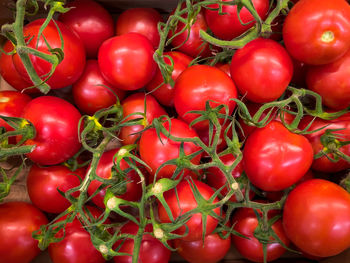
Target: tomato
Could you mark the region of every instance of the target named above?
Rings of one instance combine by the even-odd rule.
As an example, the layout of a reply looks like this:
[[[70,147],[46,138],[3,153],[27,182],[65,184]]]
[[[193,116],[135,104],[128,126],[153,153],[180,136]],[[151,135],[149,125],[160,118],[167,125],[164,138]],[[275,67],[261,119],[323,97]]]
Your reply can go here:
[[[57,89],[69,86],[75,82],[81,75],[85,66],[86,58],[84,46],[78,36],[71,31],[62,23],[58,21],[55,21],[60,30],[64,43],[63,53],[64,51],[64,58],[56,68],[54,73],[46,83],[53,89]],[[45,53],[49,53],[45,40],[48,42],[51,48],[61,48],[61,42],[59,33],[54,22],[50,22],[43,32],[43,34],[38,41],[37,36],[40,28],[45,20],[46,19],[38,19],[24,26],[23,34],[29,37],[33,37],[28,45],[31,48],[36,48],[37,41],[39,42],[37,49],[38,50]],[[30,54],[30,58],[35,70],[42,79],[45,79],[44,75],[50,72],[52,65],[47,61]],[[28,74],[25,69],[23,64],[17,53],[13,57],[13,62],[16,68],[22,77],[31,82]]]
[[[305,137],[308,139],[312,146],[314,154],[318,154],[324,147],[321,143],[320,138],[325,132],[328,129],[343,129],[335,132],[340,135],[339,141],[350,141],[350,113],[348,113],[334,120],[328,121],[317,118],[314,120],[308,130],[309,131],[316,130],[322,128],[320,131],[314,132],[310,134],[306,134]],[[342,159],[336,162],[332,162],[325,156],[314,160],[312,165],[312,169],[323,172],[332,173],[344,170],[350,167],[349,163]],[[314,119],[310,116],[305,116],[300,123],[299,128],[303,130],[307,127],[309,123]],[[338,149],[347,155],[350,155],[350,145],[346,145]],[[329,154],[329,157],[334,158],[333,154]]]
[[[307,76],[306,74],[307,85],[309,89],[321,95],[322,99],[322,103],[326,106],[333,109],[338,110],[344,109],[350,105],[350,82],[349,78],[350,70],[350,49],[346,54],[336,61],[329,64],[317,66],[313,66],[308,67]]]
[[[88,57],[91,58],[96,58],[97,56],[98,50],[102,42],[114,35],[114,22],[112,17],[110,13],[101,5],[98,2],[90,0],[76,0],[69,3],[65,6],[71,8],[68,12],[59,15],[59,20],[69,27],[78,34],[83,43]]]
[[[103,153],[99,160],[96,170],[96,175],[101,178],[107,179],[111,179],[113,173],[117,173],[113,176],[116,176],[121,179],[121,182],[125,181],[125,189],[122,189],[122,193],[117,196],[120,198],[130,201],[138,201],[142,194],[142,188],[139,176],[135,170],[132,170],[125,175],[121,175],[116,168],[114,172],[112,172],[115,168],[113,168],[116,157],[112,158],[118,153],[119,149],[116,149],[110,150]],[[98,207],[105,208],[104,202],[104,197],[106,192],[106,188],[102,188],[92,199],[92,200]],[[93,180],[90,184],[88,188],[88,194],[91,196],[103,183],[97,180]],[[120,161],[120,169],[125,170],[129,168],[129,166],[125,160]]]
[[[289,53],[296,59],[307,64],[315,65],[328,64],[338,59],[345,54],[350,47],[350,5],[344,0],[335,0],[331,1],[325,0],[301,0],[296,3],[286,17],[283,27],[283,37],[284,43]]]
[[[239,91],[246,99],[256,103],[266,103],[277,99],[283,94],[292,78],[293,72],[293,66],[292,61],[287,52],[278,42],[268,39],[259,38],[251,41],[242,48],[237,50],[232,58],[231,65],[231,76]]]
[[[318,179],[313,179],[305,182],[299,185],[290,192],[284,205],[283,220],[284,229],[289,239],[299,248],[306,253],[314,256],[323,257],[327,257],[335,255],[350,247],[350,194],[339,186],[329,181]]]
[[[168,263],[170,259],[171,251],[164,246],[161,242],[151,235],[147,233],[144,233],[142,238],[138,261],[136,262],[143,263]],[[134,239],[125,239],[125,241],[117,241],[113,248],[117,247],[123,242],[118,252],[123,253],[128,253],[132,255],[134,254]],[[120,229],[121,233],[125,233],[129,234],[136,235],[139,227],[133,221],[129,221]],[[132,256],[115,256],[113,259],[115,263],[132,263]],[[147,225],[144,232],[152,232],[152,225]]]
[[[141,159],[150,167],[149,172],[151,176],[147,182],[152,182],[158,168],[167,161],[179,157],[180,147],[181,143],[169,139],[164,135],[160,133],[160,140],[154,127],[143,132],[140,139],[139,150]],[[171,126],[170,135],[181,138],[192,138],[197,137],[197,133],[184,122],[177,119],[171,119]],[[167,165],[160,169],[157,175],[157,179],[164,178],[171,178],[177,166],[172,165]],[[201,148],[190,142],[184,142],[184,152],[187,156],[200,150]],[[190,161],[194,164],[199,164],[201,156],[201,154],[199,154]],[[170,128],[169,121],[162,124],[168,132]],[[191,175],[190,171],[186,169],[183,175],[184,177]]]
[[[169,207],[175,221],[180,216],[191,210],[196,208],[198,204],[193,194],[191,186],[197,188],[199,192],[206,201],[214,195],[214,190],[204,183],[196,180],[186,180],[180,182],[175,188],[165,192],[164,194],[164,198]],[[188,233],[179,239],[186,241],[194,241],[201,240],[203,232],[202,217],[202,213],[196,213],[191,215],[189,220],[185,224],[188,228]],[[205,234],[207,235],[211,234],[218,224],[218,220],[210,215],[203,215],[207,218],[205,229]],[[159,202],[158,207],[158,212],[159,218],[162,223],[170,223],[171,221],[164,207]],[[176,234],[183,235],[186,233],[186,226],[182,226],[175,231]],[[212,210],[218,215],[220,214],[220,208],[218,207]],[[218,198],[214,198],[213,203],[219,202]]]
[[[28,158],[40,165],[53,165],[61,163],[67,160],[77,153],[81,146],[78,136],[78,126],[81,116],[77,109],[67,101],[56,97],[48,96],[41,96],[30,101],[23,110],[21,117],[29,121],[35,126],[36,134],[34,138],[24,142],[24,145],[36,145],[33,151],[27,154]]]
[[[230,64],[218,63],[217,62],[214,66],[218,68],[224,72],[230,77],[231,77],[230,66]]]
[[[225,13],[220,15],[218,10],[211,10],[217,8],[219,8],[219,4],[212,4],[208,5],[204,12],[206,21],[211,31],[219,38],[225,40],[231,40],[236,37],[242,34],[250,28],[254,26],[256,22],[254,18],[249,11],[245,7],[241,9],[238,17],[237,9],[237,5],[222,5],[222,13]],[[253,0],[252,3],[261,19],[263,20],[267,17],[267,13],[269,9],[269,0]],[[232,0],[221,0],[221,2],[228,2]],[[247,24],[242,26],[242,23]]]
[[[163,22],[163,20],[159,12],[152,8],[131,8],[124,11],[118,16],[116,24],[116,35],[120,35],[132,32],[140,33],[149,39],[155,49],[158,47],[160,40],[160,36],[158,30],[158,23]]]
[[[97,60],[88,60],[85,67],[84,71],[80,78],[73,84],[72,93],[73,93],[74,101],[78,108],[89,115],[93,115],[97,111],[111,106],[116,103],[117,99],[114,94],[115,93],[121,101],[125,96],[125,92],[113,86],[108,82],[104,79],[100,71]],[[110,88],[111,90],[107,89]]]
[[[224,103],[228,108],[228,114],[232,113],[235,107],[236,103],[230,99],[237,98],[237,91],[234,84],[227,74],[217,68],[205,65],[195,65],[185,69],[177,79],[175,83],[174,105],[177,112],[181,118],[189,124],[194,120],[200,116],[193,113],[185,114],[189,111],[196,110],[205,110],[205,105],[208,100],[211,100],[210,105],[212,108]],[[202,121],[194,125],[194,128],[199,129],[208,129],[209,125],[209,121]],[[223,109],[219,112],[225,113],[225,109]]]
[[[250,239],[243,238],[236,235],[232,235],[232,241],[235,247],[241,255],[251,261],[258,262],[263,262],[264,255],[263,254],[263,246],[255,236],[255,231],[258,225],[258,220],[252,208],[240,208],[234,215],[232,222],[234,226],[234,230]],[[269,238],[271,243],[267,244],[267,262],[272,261],[280,257],[285,253],[286,249],[282,245],[278,243],[274,237],[270,236]],[[272,225],[272,229],[275,233],[287,247],[290,243],[290,242],[285,233],[283,227],[282,221],[283,220],[279,219]],[[268,213],[268,218],[270,219],[277,215],[277,211],[272,211]],[[261,211],[258,211],[259,215],[262,216]]]
[[[248,137],[243,151],[244,169],[251,183],[263,190],[268,191],[279,191],[291,186],[304,176],[311,166],[313,159],[313,152],[311,144],[304,136],[292,133],[285,128],[282,123],[276,121],[272,121],[263,128],[257,129]]]
[[[28,194],[32,203],[43,211],[50,213],[60,213],[67,209],[72,204],[59,193],[57,189],[63,192],[65,192],[72,188],[79,186],[81,181],[84,177],[85,169],[81,168],[73,172],[64,166],[60,166],[40,167],[34,164],[31,168],[27,176],[27,188]],[[72,195],[76,197],[78,195]]]
[[[152,94],[162,105],[170,107],[174,107],[174,88],[169,84],[161,84],[165,81],[158,67],[156,73],[154,77],[146,86],[147,91],[152,92]],[[164,60],[168,65],[172,64],[168,56],[172,58],[173,64],[173,70],[171,74],[171,77],[175,82],[178,77],[189,65],[194,58],[188,56],[183,53],[175,51],[169,52],[164,52]]]
[[[0,263],[29,263],[40,253],[40,249],[38,247],[38,241],[32,238],[32,232],[39,229],[41,225],[47,224],[48,220],[42,212],[31,204],[23,202],[9,202],[0,204],[0,234],[1,238],[0,247]]]
[[[156,64],[153,58],[154,49],[151,42],[144,36],[138,33],[128,33],[120,36],[113,37],[103,42],[103,43],[100,47],[98,55],[98,62],[102,75],[113,85],[123,90],[136,90],[141,88],[147,84],[154,76],[156,69]]]
[[[146,95],[143,93],[136,93],[129,96],[122,102],[123,112],[124,117],[137,112],[146,113],[146,117],[144,119],[142,115],[132,115],[125,120],[130,120],[139,118],[143,118],[143,125],[139,125],[125,126],[121,128],[119,136],[123,145],[134,144],[140,136],[140,132],[149,125],[152,124],[153,119],[167,114],[163,108],[159,104],[155,98],[151,95]],[[146,112],[145,109],[145,103],[146,105]]]

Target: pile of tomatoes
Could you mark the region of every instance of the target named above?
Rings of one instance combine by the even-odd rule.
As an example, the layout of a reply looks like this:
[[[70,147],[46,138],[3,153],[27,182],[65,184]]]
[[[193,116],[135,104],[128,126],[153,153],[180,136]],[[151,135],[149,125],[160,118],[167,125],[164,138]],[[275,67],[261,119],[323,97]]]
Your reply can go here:
[[[178,5],[166,18],[153,8],[132,8],[124,11],[115,18],[98,2],[91,0],[74,0],[66,4],[61,1],[31,1],[17,0],[16,5],[16,22],[3,26],[2,31],[7,38],[0,59],[0,75],[14,90],[0,90],[0,157],[3,163],[15,159],[22,164],[10,170],[1,165],[0,199],[5,198],[22,167],[27,166],[26,184],[31,203],[17,202],[0,202],[0,263],[30,263],[43,250],[48,249],[52,263],[79,263],[127,262],[160,263],[169,262],[172,253],[177,253],[187,262],[220,262],[233,247],[245,258],[254,262],[268,262],[279,258],[288,250],[308,258],[319,260],[339,254],[350,248],[350,147],[350,4],[345,0],[263,0],[179,1]],[[23,16],[39,7],[38,2],[45,2],[49,16],[23,25]]]

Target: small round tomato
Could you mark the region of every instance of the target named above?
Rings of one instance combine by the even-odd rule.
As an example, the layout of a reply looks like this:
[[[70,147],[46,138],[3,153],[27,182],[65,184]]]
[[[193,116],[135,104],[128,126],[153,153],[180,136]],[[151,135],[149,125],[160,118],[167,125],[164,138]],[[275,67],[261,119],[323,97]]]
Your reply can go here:
[[[165,202],[168,204],[174,220],[193,209],[195,209],[198,205],[193,193],[192,187],[196,187],[201,195],[205,200],[209,200],[214,194],[214,190],[204,183],[196,180],[186,180],[180,182],[175,188],[165,192],[164,195]],[[185,223],[188,228],[188,231],[186,235],[186,227],[182,226],[175,231],[176,234],[183,235],[180,239],[186,241],[194,241],[201,240],[203,234],[202,215],[201,213],[196,213],[191,215],[189,220]],[[218,220],[210,215],[203,215],[207,217],[205,230],[205,234],[207,235],[211,234],[218,224]],[[164,207],[158,202],[158,212],[159,218],[162,223],[170,223],[171,221]],[[218,215],[220,214],[220,208],[218,207],[212,211]],[[218,198],[214,198],[213,203],[219,202]]]
[[[350,47],[350,5],[344,0],[301,0],[296,3],[286,17],[283,27],[283,37],[284,43],[289,53],[296,59],[307,64],[315,65],[328,64],[338,59],[345,54]]]
[[[259,38],[251,41],[242,48],[236,51],[232,58],[231,65],[231,76],[239,91],[242,96],[251,101],[257,103],[266,103],[277,99],[283,94],[291,80],[293,73],[293,63],[287,52],[279,43],[269,39]]]
[[[59,20],[69,27],[78,34],[83,43],[88,57],[91,58],[96,58],[99,48],[102,42],[114,35],[114,22],[112,17],[110,13],[101,5],[98,2],[90,0],[76,0],[69,3],[65,6],[71,8],[68,12],[59,15]]]
[[[5,263],[29,263],[40,253],[40,249],[38,247],[38,240],[35,240],[32,236],[33,231],[39,230],[40,226],[48,223],[47,218],[39,209],[28,203],[22,202],[9,202],[0,204],[0,236],[2,237],[0,243],[0,262]]]
[[[153,58],[154,49],[151,42],[144,36],[138,33],[128,33],[120,36],[113,37],[103,42],[99,50],[98,57],[98,62],[102,75],[113,85],[123,90],[136,90],[145,86],[154,76],[156,69],[156,64]]]
[[[299,248],[304,252],[313,256],[322,257],[327,257],[335,255],[350,247],[350,194],[339,186],[329,181],[318,179],[311,179],[299,185],[290,192],[284,205],[283,220],[284,229],[289,239]]]

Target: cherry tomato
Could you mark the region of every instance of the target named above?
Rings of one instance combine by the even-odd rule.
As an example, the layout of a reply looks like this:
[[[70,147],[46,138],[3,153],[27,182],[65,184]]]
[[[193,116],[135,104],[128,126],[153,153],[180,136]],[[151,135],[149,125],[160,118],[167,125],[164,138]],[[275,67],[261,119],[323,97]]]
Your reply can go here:
[[[305,182],[299,185],[290,192],[284,205],[283,220],[284,229],[289,239],[299,248],[306,253],[318,257],[327,257],[335,255],[350,247],[350,194],[339,186],[329,181],[318,179],[313,179]]]
[[[307,64],[315,65],[328,64],[338,59],[345,54],[350,47],[350,5],[344,0],[335,0],[331,1],[325,0],[301,0],[296,3],[286,17],[283,27],[283,37],[284,43],[289,53],[296,59]]]
[[[0,204],[0,234],[1,238],[0,247],[0,263],[29,263],[40,253],[40,249],[38,247],[38,240],[33,239],[32,234],[33,231],[39,230],[40,226],[48,223],[48,220],[42,212],[31,204],[23,202],[9,202]]]
[[[114,35],[114,22],[112,17],[110,13],[101,5],[98,2],[90,0],[76,0],[69,3],[65,6],[71,8],[68,12],[64,13],[59,16],[59,20],[69,27],[78,34],[83,43],[88,57],[91,58],[96,58],[100,45],[107,39]]]

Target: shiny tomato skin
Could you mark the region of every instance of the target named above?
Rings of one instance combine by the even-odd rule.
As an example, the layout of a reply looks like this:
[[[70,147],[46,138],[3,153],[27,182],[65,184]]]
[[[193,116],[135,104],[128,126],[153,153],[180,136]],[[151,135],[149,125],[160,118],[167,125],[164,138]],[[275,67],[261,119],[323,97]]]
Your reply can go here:
[[[68,12],[64,13],[59,16],[59,20],[69,27],[78,34],[83,43],[88,57],[91,58],[96,58],[100,45],[107,39],[114,35],[114,22],[112,17],[110,13],[101,5],[97,1],[87,0],[76,0],[69,3],[65,6],[71,8]]]
[[[323,104],[328,107],[335,110],[340,110],[344,109],[350,105],[350,81],[349,77],[350,71],[350,50],[339,59],[329,64],[317,66],[309,66],[306,75],[307,87],[311,90],[321,95]]]
[[[286,17],[283,27],[283,37],[284,43],[289,53],[296,59],[307,64],[316,65],[328,64],[338,59],[345,54],[350,47],[350,5],[344,0],[301,0],[296,3]],[[329,36],[333,34],[333,39]]]
[[[208,100],[212,100],[214,102],[210,102],[211,107],[215,107],[224,104],[228,106],[228,114],[232,113],[236,105],[232,98],[237,98],[237,91],[235,85],[228,75],[223,72],[223,71],[211,66],[203,65],[194,65],[183,71],[176,81],[175,84],[174,103],[176,111],[183,120],[189,124],[200,115],[192,113],[186,114],[188,111],[197,110],[205,110],[205,105]],[[209,121],[202,121],[194,125],[194,128],[199,129],[208,129],[209,125]],[[225,108],[220,111],[225,114]]]
[[[125,126],[121,128],[119,136],[123,145],[133,144],[136,143],[141,131],[149,125],[152,124],[153,119],[159,117],[163,115],[167,115],[166,111],[161,107],[155,98],[151,95],[147,95],[143,93],[134,93],[129,96],[124,100],[122,102],[123,112],[123,116],[126,117],[131,114],[139,112],[141,113],[145,113],[145,99],[146,101],[146,116],[143,121],[144,125],[139,125]],[[144,117],[141,115],[132,115],[125,120],[130,120]]]
[[[255,19],[248,10],[244,7],[241,9],[239,14],[240,20],[239,20],[237,12],[237,5],[223,5],[222,8],[223,15],[220,15],[218,10],[211,10],[206,8],[204,12],[206,21],[209,27],[216,37],[225,40],[231,40],[236,37],[237,37],[255,25]],[[259,16],[263,20],[267,17],[267,13],[269,9],[269,0],[253,0],[252,2]],[[219,8],[219,4],[212,4],[207,7],[214,8]],[[220,2],[228,2],[232,0],[223,0]],[[248,25],[241,25],[240,19],[244,24]]]
[[[104,41],[100,47],[98,55],[98,61],[101,72],[105,79],[113,85],[123,90],[136,90],[145,86],[154,76],[156,69],[156,64],[153,58],[154,49],[151,42],[144,36],[138,33],[131,32],[120,36],[116,36]]]
[[[165,84],[161,85],[164,79],[158,67],[154,77],[146,86],[147,91],[152,92],[151,94],[163,105],[169,107],[174,107],[174,88],[169,84]],[[166,56],[170,56],[173,61],[173,70],[171,74],[171,77],[175,82],[178,77],[189,65],[193,59],[193,58],[183,53],[176,51],[164,52],[164,62],[171,66],[171,60]]]
[[[180,182],[175,189],[172,189],[164,193],[164,198],[169,207],[173,217],[175,219],[198,206],[196,199],[194,197],[191,185],[193,188],[194,184],[203,198],[207,200],[211,198],[214,194],[214,190],[206,184],[202,182],[195,180],[186,180]],[[191,215],[189,220],[185,223],[188,227],[188,234],[180,238],[180,239],[184,241],[192,241],[201,240],[203,232],[202,219],[202,213],[196,213]],[[206,223],[205,234],[207,235],[211,234],[218,224],[218,220],[208,214]],[[158,212],[159,218],[162,223],[170,223],[171,221],[164,207],[158,202]],[[184,235],[186,232],[186,226],[182,226],[173,232],[177,233],[175,234]],[[213,212],[219,215],[220,213],[220,207],[213,209]],[[217,197],[213,201],[214,204],[219,201]]]
[[[243,151],[244,169],[252,184],[265,191],[277,191],[282,190],[291,186],[304,176],[311,166],[313,159],[313,152],[311,144],[304,136],[292,133],[285,128],[282,123],[276,121],[272,121],[263,128],[257,129],[248,137]]]
[[[24,145],[37,145],[32,152],[27,154],[28,158],[40,165],[53,165],[61,163],[72,157],[81,147],[78,136],[78,126],[81,115],[77,109],[73,105],[66,101],[57,97],[49,96],[41,96],[30,101],[23,110],[21,117],[31,122],[37,131],[35,137],[24,142]]]
[[[97,111],[111,106],[116,103],[117,99],[113,93],[114,92],[118,97],[120,101],[125,97],[125,92],[113,86],[108,82],[104,78],[100,72],[97,60],[88,60],[85,67],[84,71],[80,78],[72,85],[72,92],[75,103],[80,110],[90,115],[92,115]],[[110,88],[111,90],[107,89]]]
[[[158,47],[160,40],[160,36],[158,30],[158,23],[163,22],[163,20],[159,12],[152,8],[129,8],[121,13],[117,18],[116,27],[116,36],[132,32],[139,33],[143,35],[149,39],[155,49]]]
[[[246,99],[256,103],[263,103],[270,102],[279,98],[286,89],[291,80],[293,73],[293,66],[292,61],[287,52],[278,42],[268,39],[259,38],[251,41],[242,48],[236,51],[232,58],[231,65],[231,76],[239,91]]]
[[[48,223],[46,216],[37,208],[29,203],[21,202],[9,202],[0,204],[0,235],[2,237],[0,244],[0,263],[29,263],[40,253],[40,249],[38,247],[38,241],[32,238],[32,232],[39,229],[41,225],[44,225]]]
[[[230,66],[230,64],[226,63],[227,64],[222,63],[218,62],[220,63],[216,63],[214,66],[218,68],[224,72],[230,77],[231,77]]]
[[[60,64],[56,67],[55,71],[47,83],[52,89],[58,89],[66,87],[74,83],[81,75],[84,69],[86,61],[86,56],[83,44],[77,35],[62,23],[58,21],[55,21],[57,24],[63,37],[64,45],[63,51],[64,53],[64,57]],[[51,48],[61,48],[61,42],[59,34],[55,24],[51,21],[42,33],[44,35]],[[44,21],[44,19],[38,19],[25,26],[23,32],[25,36],[29,36],[33,38],[28,45],[31,48],[36,48],[37,36],[38,32]],[[30,54],[30,58],[38,75],[42,76],[50,72],[52,65],[47,61]],[[21,76],[31,83],[31,81],[18,54],[13,55],[13,63]],[[45,53],[49,53],[43,36],[41,36],[39,41],[38,50]],[[45,79],[45,76],[40,78]]]
[[[289,239],[304,252],[313,256],[322,257],[327,257],[335,255],[350,247],[350,194],[338,185],[329,181],[318,179],[313,179],[305,182],[299,185],[290,192],[284,205],[283,220],[284,229]]]

